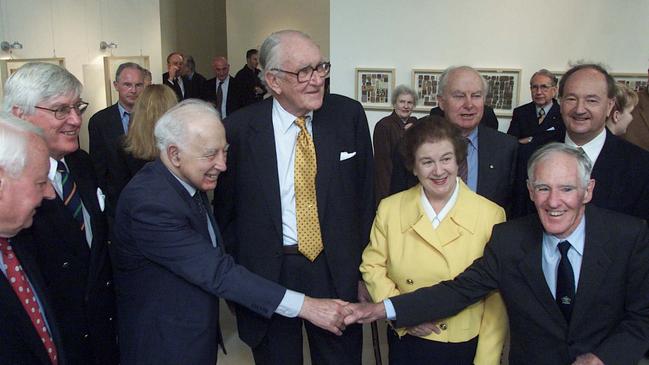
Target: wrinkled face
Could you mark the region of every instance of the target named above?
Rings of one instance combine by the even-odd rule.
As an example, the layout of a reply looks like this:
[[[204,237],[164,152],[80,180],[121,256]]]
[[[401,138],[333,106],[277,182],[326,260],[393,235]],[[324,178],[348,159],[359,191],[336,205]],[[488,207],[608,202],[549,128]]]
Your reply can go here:
[[[579,224],[584,214],[585,206],[591,199],[595,182],[591,179],[587,186],[583,187],[579,177],[578,166],[576,158],[557,151],[537,164],[534,171],[533,181],[528,181],[528,188],[530,196],[536,207],[541,222],[546,232],[559,238],[565,238],[571,234]]]
[[[3,208],[0,214],[2,218],[0,224],[3,228],[1,234],[6,237],[12,237],[22,229],[27,228],[31,226],[36,207],[40,205],[42,198],[53,199],[55,195],[53,188],[48,179],[49,163],[49,155],[46,144],[39,138],[30,136],[29,154],[24,170],[18,178],[8,177],[0,168],[0,199]]]
[[[258,67],[259,60],[259,56],[257,52],[256,54],[251,55],[251,57],[247,59],[247,63],[248,67],[254,70],[255,69]]]
[[[115,88],[119,95],[119,102],[127,111],[131,110],[138,97],[144,88],[144,81],[142,72],[134,68],[125,68],[121,73],[118,81],[113,82]]]
[[[398,96],[396,101],[395,108],[395,113],[403,120],[409,118],[415,106],[414,103],[414,99],[412,95],[405,93]]]
[[[66,155],[75,151],[79,148],[78,137],[82,122],[80,114],[73,108],[69,114],[65,119],[61,120],[55,118],[55,113],[48,110],[38,109],[34,109],[34,113],[30,115],[24,114],[20,117],[43,129],[50,156],[58,160]],[[37,106],[52,109],[57,109],[62,106],[66,105],[70,106],[75,105],[81,100],[79,96],[67,95],[56,97],[44,102],[39,103]]]
[[[223,81],[226,79],[229,74],[229,65],[226,60],[222,59],[217,59],[212,64],[215,75],[218,80]]]
[[[201,191],[207,191],[215,189],[217,183],[217,179],[220,173],[226,170],[227,154],[227,150],[228,146],[225,138],[225,131],[222,125],[204,121],[198,121],[190,124],[186,140],[189,141],[181,146],[174,146],[178,149],[172,162],[176,168],[180,178]]]
[[[561,100],[561,112],[569,137],[578,145],[583,145],[589,142],[594,138],[604,129],[606,120],[614,105],[614,100],[607,97],[607,84],[604,75],[592,69],[582,69],[571,75],[564,86],[563,96]]]
[[[537,106],[542,107],[550,103],[555,96],[557,91],[557,87],[552,85],[552,80],[547,76],[539,74],[533,77],[530,84],[531,96],[533,101]]]
[[[477,127],[483,115],[485,95],[482,82],[479,76],[476,72],[470,70],[458,69],[451,73],[448,77],[447,84],[443,93],[438,98],[439,107],[445,112],[445,117],[451,122],[459,126],[462,131],[463,135],[467,135]]]
[[[454,191],[456,184],[456,179],[458,172],[458,165],[452,143],[448,139],[435,142],[426,142],[419,146],[415,152],[415,156],[413,172],[418,179],[422,186],[427,198],[431,203],[436,202],[446,203]]]
[[[302,116],[321,107],[324,95],[324,84],[325,78],[314,72],[309,80],[302,82],[298,82],[296,75],[280,72],[275,73],[267,73],[266,79],[275,97],[285,110],[296,116]],[[284,37],[280,46],[281,59],[285,61],[279,66],[283,70],[297,73],[302,69],[310,66],[315,68],[323,59],[319,49],[311,40],[294,35]]]

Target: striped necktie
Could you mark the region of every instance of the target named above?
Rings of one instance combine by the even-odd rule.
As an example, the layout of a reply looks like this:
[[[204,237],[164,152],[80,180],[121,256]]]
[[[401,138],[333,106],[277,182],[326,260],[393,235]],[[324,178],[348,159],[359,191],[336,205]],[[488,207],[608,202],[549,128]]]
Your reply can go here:
[[[62,161],[58,161],[57,170],[61,175],[62,188],[63,188],[62,196],[64,204],[73,217],[79,224],[81,230],[83,231],[85,227],[82,208],[82,203],[77,190],[77,186],[70,174],[66,166]]]

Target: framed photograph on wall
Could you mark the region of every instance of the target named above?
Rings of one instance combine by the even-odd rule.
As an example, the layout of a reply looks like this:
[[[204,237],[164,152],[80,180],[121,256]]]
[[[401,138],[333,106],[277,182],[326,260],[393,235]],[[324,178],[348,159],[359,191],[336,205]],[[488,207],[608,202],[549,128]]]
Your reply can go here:
[[[118,101],[118,95],[113,86],[113,81],[115,81],[115,73],[120,64],[128,62],[136,63],[144,68],[149,69],[149,56],[106,56],[104,59],[104,73],[105,79],[106,101],[107,105],[112,105]]]
[[[20,67],[27,63],[34,62],[41,62],[54,64],[65,68],[65,58],[34,58],[32,59],[8,59],[0,60],[0,100],[3,96],[3,88],[6,80],[10,76]]]
[[[648,78],[646,73],[611,73],[611,75],[617,82],[622,83],[628,86],[637,92],[643,89],[646,89],[648,84]]]
[[[485,100],[485,104],[492,107],[497,116],[511,116],[514,108],[518,106],[519,102],[519,98],[521,71],[520,69],[498,69],[500,68],[486,69],[476,69],[487,81],[490,88]]]
[[[392,110],[393,107],[390,101],[395,84],[395,70],[388,68],[356,68],[355,75],[355,97],[366,109]]]
[[[423,111],[427,112],[431,109],[437,106],[437,97],[439,78],[443,71],[444,70],[424,69],[412,69],[412,87],[418,95],[418,102],[414,110],[417,111]]]

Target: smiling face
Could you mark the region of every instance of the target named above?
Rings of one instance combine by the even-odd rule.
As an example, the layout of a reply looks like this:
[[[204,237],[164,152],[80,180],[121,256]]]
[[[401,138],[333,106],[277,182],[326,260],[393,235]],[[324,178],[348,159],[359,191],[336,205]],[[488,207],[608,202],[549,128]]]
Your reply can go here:
[[[580,146],[584,145],[601,133],[605,126],[606,120],[614,105],[614,99],[607,97],[607,85],[605,77],[599,72],[593,69],[582,69],[572,74],[565,84],[561,101],[561,113],[570,139]]]
[[[414,106],[414,100],[413,96],[407,93],[402,93],[404,94],[399,95],[394,106],[395,108],[395,112],[400,119],[405,120],[411,116]]]
[[[534,203],[540,220],[546,232],[559,238],[566,238],[574,231],[581,221],[585,208],[585,204],[591,200],[595,182],[591,178],[586,187],[582,186],[582,182],[579,176],[578,164],[575,157],[559,152],[555,152],[538,162],[528,184],[528,189],[531,199]]]
[[[423,188],[425,194],[433,207],[436,211],[446,203],[454,191],[456,184],[456,179],[458,172],[458,166],[453,146],[450,140],[442,140],[434,142],[425,142],[416,149],[414,156],[413,174],[417,177]]]
[[[298,82],[297,76],[283,72],[267,72],[266,80],[272,91],[274,96],[284,109],[295,116],[304,116],[309,112],[319,109],[322,105],[324,93],[324,78],[314,71],[309,81]],[[292,72],[296,72],[308,66],[315,67],[323,60],[319,49],[311,40],[296,34],[284,35],[279,46],[280,57],[283,61],[280,66],[281,69]]]
[[[485,95],[481,78],[475,71],[467,69],[458,69],[451,72],[448,76],[447,84],[442,95],[438,95],[438,102],[440,107],[444,112],[447,119],[456,125],[461,129],[464,136],[466,136],[477,127],[483,115]]]

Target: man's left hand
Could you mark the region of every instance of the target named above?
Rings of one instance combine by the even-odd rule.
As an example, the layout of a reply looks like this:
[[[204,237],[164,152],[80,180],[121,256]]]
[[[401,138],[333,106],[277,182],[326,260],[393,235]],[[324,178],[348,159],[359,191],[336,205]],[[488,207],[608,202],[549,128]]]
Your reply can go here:
[[[576,360],[571,364],[573,365],[605,365],[597,356],[592,353],[587,353],[585,354],[579,355]]]

